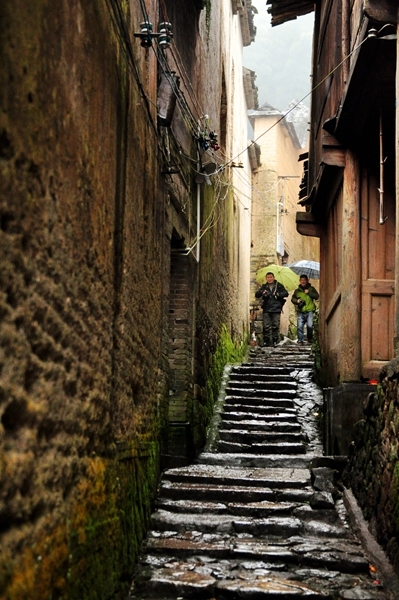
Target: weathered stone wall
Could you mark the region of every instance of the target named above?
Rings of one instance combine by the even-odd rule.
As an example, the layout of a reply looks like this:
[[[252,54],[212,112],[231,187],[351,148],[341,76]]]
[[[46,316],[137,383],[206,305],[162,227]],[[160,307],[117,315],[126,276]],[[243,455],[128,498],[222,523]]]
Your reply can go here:
[[[157,200],[158,166],[156,139],[141,96],[129,76],[127,64],[113,33],[105,3],[68,2],[2,2],[0,20],[1,81],[0,218],[1,267],[0,271],[1,307],[0,351],[1,427],[1,536],[0,595],[9,598],[42,599],[46,597],[109,598],[124,577],[128,577],[145,525],[158,474],[157,402],[159,389],[153,382],[159,359],[159,335],[145,336],[149,310],[159,331],[160,292],[155,282],[159,273],[162,206]]]
[[[369,522],[369,528],[381,545],[386,549],[397,573],[399,572],[399,441],[399,360],[395,359],[381,370],[380,383],[375,394],[370,394],[364,408],[364,419],[356,423],[354,441],[350,448],[348,466],[344,475],[346,485],[352,488],[365,517]]]
[[[172,248],[187,246],[196,236],[195,142],[178,106],[170,134],[156,124],[158,64],[153,50],[143,48],[133,36],[143,19],[139,2],[120,2],[121,14],[111,12],[116,2],[61,0],[55,4],[44,0],[4,0],[0,7],[0,312],[0,547],[0,596],[12,600],[42,600],[49,597],[81,600],[110,598],[128,579],[147,525],[158,477],[161,452],[167,452],[170,391],[173,387],[171,354],[170,290],[172,271]],[[200,263],[190,252],[186,280],[191,286],[186,306],[191,338],[187,343],[186,368],[189,399],[187,406],[192,446],[197,451],[203,442],[223,364],[239,355],[245,346],[247,317],[236,297],[243,296],[241,289],[231,290],[229,282],[241,241],[232,235],[242,230],[231,193],[223,202],[213,189],[201,192],[201,221],[213,211],[214,223],[202,236]],[[215,7],[209,26],[194,2],[166,3],[173,14],[177,47],[185,58],[185,71],[195,86],[194,92],[211,115],[212,128],[219,129],[221,80],[220,15]],[[158,25],[158,1],[146,1],[151,20]],[[118,17],[125,23],[133,44],[128,52]],[[177,175],[164,173],[177,156]],[[248,290],[248,281],[242,277],[238,284]]]

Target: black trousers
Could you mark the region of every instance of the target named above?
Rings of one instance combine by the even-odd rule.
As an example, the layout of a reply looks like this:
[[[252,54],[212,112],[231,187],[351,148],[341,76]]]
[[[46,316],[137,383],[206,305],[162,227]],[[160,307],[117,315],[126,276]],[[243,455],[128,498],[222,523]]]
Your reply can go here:
[[[280,323],[281,313],[272,312],[272,313],[263,311],[263,343],[266,345],[271,346],[279,341],[279,337]]]

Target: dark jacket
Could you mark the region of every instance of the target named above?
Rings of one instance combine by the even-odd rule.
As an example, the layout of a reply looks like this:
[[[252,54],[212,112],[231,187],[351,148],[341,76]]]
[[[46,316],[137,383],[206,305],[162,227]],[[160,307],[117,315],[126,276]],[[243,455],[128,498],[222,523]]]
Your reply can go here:
[[[276,313],[280,313],[285,302],[285,298],[288,296],[288,292],[280,282],[274,281],[273,284],[263,284],[259,290],[255,294],[255,298],[263,298],[263,310],[266,312]]]
[[[291,302],[295,305],[298,312],[311,312],[315,310],[316,306],[314,300],[318,300],[319,295],[315,288],[308,282],[304,287],[300,286],[295,290],[291,298]],[[297,302],[299,298],[304,304],[300,306]],[[303,292],[307,288],[308,293]]]

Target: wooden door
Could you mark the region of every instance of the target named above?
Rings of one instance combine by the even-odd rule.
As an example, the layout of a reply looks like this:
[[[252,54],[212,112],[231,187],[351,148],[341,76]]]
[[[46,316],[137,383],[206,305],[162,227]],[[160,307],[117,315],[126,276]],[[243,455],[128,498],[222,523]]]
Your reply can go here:
[[[392,190],[384,194],[384,223],[380,223],[379,206],[379,182],[376,176],[365,170],[362,178],[361,201],[361,238],[362,260],[362,293],[361,334],[362,356],[362,375],[366,377],[375,378],[383,364],[394,357],[394,275],[395,253],[395,198]]]

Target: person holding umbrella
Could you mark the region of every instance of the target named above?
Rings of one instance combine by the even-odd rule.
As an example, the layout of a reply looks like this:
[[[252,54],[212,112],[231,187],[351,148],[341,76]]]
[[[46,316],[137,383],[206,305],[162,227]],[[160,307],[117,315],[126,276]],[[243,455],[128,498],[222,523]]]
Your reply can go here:
[[[310,283],[307,274],[301,274],[299,280],[299,285],[292,295],[291,301],[295,306],[297,310],[297,328],[298,344],[303,345],[304,343],[304,326],[306,323],[307,331],[307,341],[311,343],[313,335],[313,316],[316,306],[314,301],[319,299],[319,295],[315,288]]]
[[[288,292],[282,284],[275,280],[273,272],[266,272],[266,283],[262,285],[260,289],[255,294],[255,298],[261,298],[263,302],[263,346],[276,346],[279,340],[280,322],[281,314],[285,299],[288,295]]]

